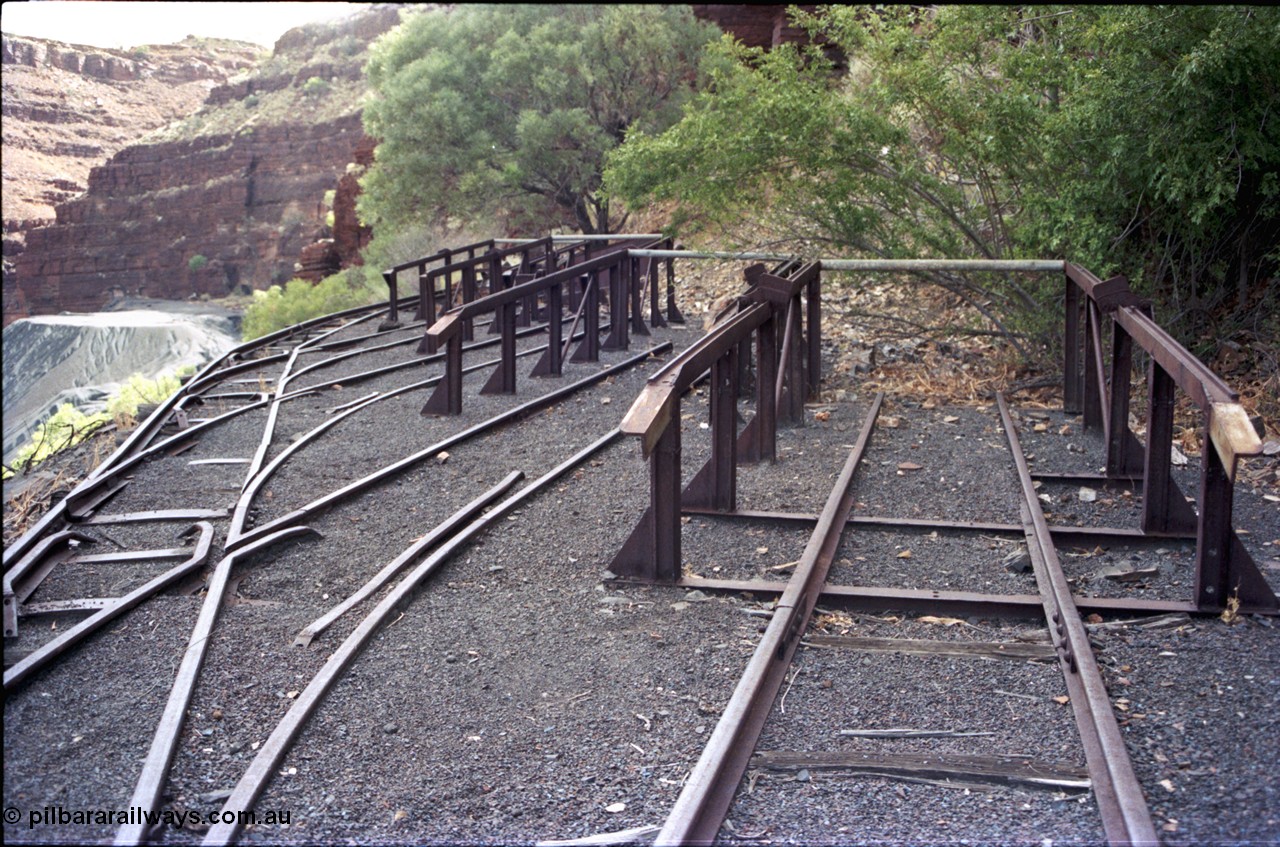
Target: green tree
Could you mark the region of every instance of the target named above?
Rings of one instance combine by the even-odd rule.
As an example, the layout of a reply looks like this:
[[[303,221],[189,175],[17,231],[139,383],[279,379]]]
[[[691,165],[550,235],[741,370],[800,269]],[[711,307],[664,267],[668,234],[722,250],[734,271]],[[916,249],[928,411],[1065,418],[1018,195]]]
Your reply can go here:
[[[1279,165],[1274,118],[1280,68],[1276,12],[1262,8],[1050,7],[914,7],[833,7],[800,20],[849,55],[849,73],[836,76],[817,50],[779,49],[767,53],[724,43],[715,52],[711,84],[686,107],[682,120],[660,136],[636,131],[609,159],[607,189],[632,204],[660,198],[677,203],[676,227],[688,230],[746,221],[800,249],[875,257],[1023,258],[1065,256],[1104,274],[1120,269],[1159,294],[1175,279],[1193,280],[1200,297],[1222,291],[1232,256],[1255,280],[1275,257]],[[932,273],[926,279],[955,293],[993,320],[1047,337],[1058,285],[1046,279],[988,278]]]
[[[599,191],[604,155],[623,141],[628,130],[661,131],[678,117],[680,107],[694,87],[697,55],[717,31],[693,18],[688,6],[531,5],[463,6],[420,13],[379,41],[373,49],[367,72],[375,95],[364,111],[367,132],[379,139],[376,162],[364,179],[359,211],[377,229],[421,225],[450,216],[473,220],[507,213],[516,225],[572,224],[584,232],[611,231],[610,203]]]

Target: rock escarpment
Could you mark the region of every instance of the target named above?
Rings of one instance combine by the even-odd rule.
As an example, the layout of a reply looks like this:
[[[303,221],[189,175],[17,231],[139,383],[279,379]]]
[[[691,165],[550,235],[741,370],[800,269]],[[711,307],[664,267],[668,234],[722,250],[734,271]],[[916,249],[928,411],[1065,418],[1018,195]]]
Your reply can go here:
[[[54,219],[54,206],[84,191],[90,169],[151,131],[195,112],[213,88],[250,67],[267,52],[254,44],[191,37],[178,44],[137,47],[128,51],[82,46],[6,33],[0,39],[0,61],[3,65],[3,143],[4,151],[3,206],[6,231],[15,232]]]
[[[272,56],[249,73],[213,87],[205,106],[189,117],[153,133],[142,143],[127,147],[90,172],[86,193],[56,205],[56,223],[26,231],[26,245],[5,272],[5,324],[25,314],[96,310],[112,297],[131,295],[178,299],[265,287],[292,278],[301,248],[330,235],[324,193],[335,188],[366,141],[359,116],[365,87],[362,71],[370,41],[400,21],[398,7],[372,6],[338,22],[293,29],[278,41]]]

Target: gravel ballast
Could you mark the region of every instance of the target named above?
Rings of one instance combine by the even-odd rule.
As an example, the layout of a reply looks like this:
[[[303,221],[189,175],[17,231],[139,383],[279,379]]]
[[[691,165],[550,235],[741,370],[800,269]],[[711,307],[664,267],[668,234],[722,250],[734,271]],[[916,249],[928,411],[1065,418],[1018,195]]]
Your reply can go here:
[[[289,824],[258,824],[240,836],[245,843],[528,843],[662,824],[769,621],[771,596],[613,582],[605,570],[648,504],[648,470],[635,439],[620,438],[465,545],[418,588],[338,681],[297,737],[254,808],[289,812]],[[286,541],[237,564],[182,731],[164,802],[170,811],[215,813],[274,727],[336,647],[395,585],[394,579],[303,648],[293,638],[438,523],[515,469],[532,479],[615,427],[660,361],[652,360],[596,384],[551,408],[451,447],[306,521],[320,535]],[[1157,829],[1166,844],[1274,842],[1280,838],[1280,636],[1272,619],[1244,615],[1233,626],[1211,617],[1091,626],[1091,637]],[[905,655],[803,645],[757,748],[762,751],[1012,755],[1079,768],[1085,762],[1057,663]],[[28,810],[125,808],[202,599],[184,584],[121,618],[5,699],[5,804],[24,815],[4,828],[7,841],[102,843],[113,838],[113,826],[26,826]],[[754,766],[739,791],[720,840],[738,843],[1096,843],[1104,837],[1090,793],[987,784],[941,785],[819,770],[797,773]],[[994,406],[929,408],[890,397],[855,481],[855,516],[1019,523],[1016,475]],[[489,372],[468,375],[460,418],[420,417],[429,389],[414,390],[355,412],[296,453],[258,493],[249,525],[260,525],[470,425],[670,339],[681,350],[701,333],[675,326],[589,363],[567,365],[561,379],[527,379],[534,358],[520,359],[517,397],[477,394]],[[1021,536],[853,526],[845,534],[830,575],[833,584],[1035,594],[1034,577],[1005,566]],[[870,395],[808,408],[804,427],[779,431],[778,462],[739,468],[738,509],[818,513],[870,407]],[[267,407],[214,426],[189,451],[144,462],[102,512],[233,506],[249,466],[190,462],[255,454]],[[683,524],[684,571],[691,576],[782,581],[809,541],[808,525],[693,514]],[[1182,600],[1190,596],[1195,543],[1168,540],[1059,549],[1075,592],[1095,596]],[[1044,620],[934,619],[892,612],[846,614],[819,601],[809,635],[1044,644]],[[1020,435],[1035,472],[1097,473],[1103,444],[1071,414],[1020,410]],[[419,366],[283,402],[268,459],[326,420],[335,406],[425,378],[436,369]],[[1139,493],[1107,489],[1082,499],[1079,484],[1045,483],[1038,490],[1051,524],[1137,527]],[[31,600],[116,595],[171,564],[146,562],[55,571]],[[1280,588],[1280,510],[1243,484],[1236,490],[1237,525],[1269,583]],[[154,522],[94,527],[103,550],[175,547],[185,523]],[[682,472],[686,484],[711,453],[705,388],[682,402]],[[412,358],[412,346],[397,346],[314,370],[294,388]],[[840,734],[841,729],[965,730],[978,736],[873,740]],[[42,618],[24,622],[21,639],[5,641],[7,660],[57,633]],[[163,828],[162,843],[197,843],[205,827]],[[1175,477],[1194,496],[1197,457]],[[229,520],[221,519],[209,566],[220,557]],[[280,364],[243,377],[275,385]],[[1138,579],[1112,579],[1115,569],[1140,572]],[[299,356],[299,368],[326,357]]]

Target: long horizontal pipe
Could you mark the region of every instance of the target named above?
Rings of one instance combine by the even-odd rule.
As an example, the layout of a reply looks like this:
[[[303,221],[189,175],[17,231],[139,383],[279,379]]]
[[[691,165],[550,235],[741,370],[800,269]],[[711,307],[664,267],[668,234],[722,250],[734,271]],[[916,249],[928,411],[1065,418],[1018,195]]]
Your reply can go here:
[[[602,241],[641,238],[663,238],[662,233],[615,233],[613,234],[581,234],[553,235],[549,237],[554,242],[559,243],[583,241]],[[500,243],[511,243],[516,244],[531,243],[543,239],[537,238],[495,238],[494,241]]]
[[[1061,260],[968,260],[946,259],[833,259],[823,258],[818,260],[824,270],[867,271],[914,271],[937,270],[976,271],[1065,272],[1065,262]],[[794,257],[782,254],[754,252],[693,251],[686,250],[635,249],[628,251],[632,257],[742,260],[765,261],[783,261]]]

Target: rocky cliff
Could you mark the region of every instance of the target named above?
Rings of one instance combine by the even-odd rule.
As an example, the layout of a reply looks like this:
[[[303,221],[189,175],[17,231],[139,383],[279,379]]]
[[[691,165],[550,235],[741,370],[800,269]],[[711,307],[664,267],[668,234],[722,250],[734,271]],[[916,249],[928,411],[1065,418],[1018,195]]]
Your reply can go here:
[[[165,126],[89,171],[85,194],[55,204],[55,223],[27,230],[25,250],[5,260],[4,323],[29,314],[96,310],[114,296],[135,295],[172,299],[265,287],[291,278],[302,247],[329,236],[325,192],[335,189],[348,168],[369,145],[361,130],[360,109],[365,87],[362,70],[369,43],[399,21],[399,8],[373,5],[342,21],[293,29],[278,41],[271,55],[248,72],[208,87],[204,106],[187,118]]]
[[[195,112],[215,86],[250,68],[268,53],[257,45],[192,37],[178,44],[145,46],[126,51],[67,44],[5,33],[0,39],[0,61],[3,65],[3,214],[7,232],[21,231],[23,222],[50,221],[54,216],[54,206],[84,191],[90,169],[151,131]]]

